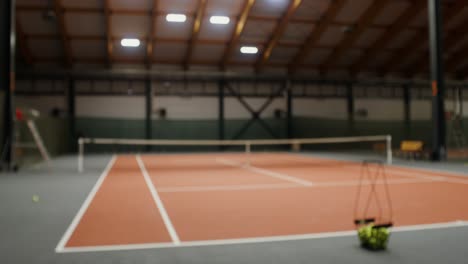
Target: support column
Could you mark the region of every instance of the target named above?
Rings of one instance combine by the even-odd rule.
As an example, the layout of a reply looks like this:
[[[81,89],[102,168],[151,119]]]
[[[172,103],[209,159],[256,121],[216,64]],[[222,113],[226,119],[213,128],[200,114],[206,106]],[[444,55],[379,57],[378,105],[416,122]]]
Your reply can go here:
[[[411,98],[410,89],[408,85],[404,85],[403,88],[404,111],[404,121],[405,133],[405,137],[408,139],[410,137],[411,133]]]
[[[225,98],[224,81],[219,81],[218,84],[218,108],[219,106],[218,115],[218,139],[220,140],[224,140],[225,138],[225,111],[224,102]]]
[[[458,87],[457,90],[457,95],[459,102],[459,107],[458,111],[460,116],[462,119],[463,121],[463,101],[464,103],[463,96],[463,89],[462,87]]]
[[[432,160],[437,161],[441,161],[446,159],[446,128],[444,112],[445,112],[444,103],[445,88],[444,75],[444,71],[442,55],[443,49],[443,36],[442,29],[443,21],[441,0],[428,0],[429,22],[430,43],[431,65],[432,103],[432,122],[433,126],[432,141]]]
[[[286,81],[285,85],[288,87],[286,87],[287,99],[287,103],[286,110],[287,108],[286,119],[286,134],[288,139],[290,139],[294,137],[293,124],[293,99],[292,86],[290,81]]]
[[[348,83],[347,86],[347,108],[348,122],[349,132],[351,135],[354,134],[354,119],[355,107],[354,98],[353,87],[352,83]]]
[[[76,152],[77,150],[76,125],[76,97],[75,82],[73,79],[69,79],[68,82],[68,88],[67,99],[68,111],[69,131],[71,148],[70,148],[72,152]]]
[[[4,108],[3,123],[3,136],[0,143],[2,147],[2,152],[0,156],[0,162],[4,162],[7,168],[12,170],[14,166],[13,155],[14,127],[13,112],[14,114],[14,100],[15,78],[15,28],[15,0],[2,0],[0,3],[0,71],[0,90],[2,90],[4,94],[4,102],[0,102]]]
[[[146,100],[145,107],[145,138],[147,139],[151,139],[152,137],[152,118],[153,100],[153,96],[152,79],[147,79],[145,85],[145,102]],[[149,151],[150,149],[148,146],[147,150]]]

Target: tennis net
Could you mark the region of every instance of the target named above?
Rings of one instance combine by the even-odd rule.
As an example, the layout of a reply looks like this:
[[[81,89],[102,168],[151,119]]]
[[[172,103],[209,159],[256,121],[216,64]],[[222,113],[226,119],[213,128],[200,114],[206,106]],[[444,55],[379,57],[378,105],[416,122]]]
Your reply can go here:
[[[378,157],[390,164],[392,163],[392,137],[389,135],[378,135],[376,136],[342,137],[328,138],[277,139],[260,140],[158,140],[136,139],[98,138],[80,138],[78,141],[79,152],[78,157],[78,169],[81,173],[84,169],[85,154],[92,153],[110,153],[114,154],[119,153],[169,153],[173,152],[177,153],[186,152],[190,153],[207,152],[235,152],[242,153],[244,163],[248,165],[252,162],[252,155],[258,152],[288,152],[319,153],[325,155],[331,154],[338,158],[351,157],[359,155],[373,155],[372,158]]]

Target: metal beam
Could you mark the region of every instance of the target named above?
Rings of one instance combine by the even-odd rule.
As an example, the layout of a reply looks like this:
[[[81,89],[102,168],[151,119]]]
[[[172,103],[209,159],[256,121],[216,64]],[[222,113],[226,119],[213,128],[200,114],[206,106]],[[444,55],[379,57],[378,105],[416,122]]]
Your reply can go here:
[[[282,36],[288,25],[289,21],[292,17],[303,0],[290,0],[290,3],[286,11],[277,25],[268,42],[263,50],[262,54],[258,60],[256,64],[256,72],[260,72],[265,64],[269,59],[271,55],[273,50]]]
[[[370,59],[374,58],[378,52],[380,52],[400,33],[407,28],[409,23],[421,12],[423,11],[427,3],[427,0],[418,0],[413,2],[397,19],[371,46],[363,54],[357,61],[350,69],[351,73],[354,75],[361,71],[366,66]]]
[[[442,31],[443,23],[441,0],[428,0],[429,22],[429,27],[431,58],[432,99],[432,121],[433,125],[432,144],[432,159],[436,161],[446,160],[446,133],[444,100],[445,90],[443,63],[442,55],[443,53],[443,35]]]
[[[147,79],[145,83],[145,102],[146,100],[145,107],[145,135],[146,139],[151,139],[152,137],[152,119],[153,99],[153,93],[154,95],[152,81],[151,79]]]
[[[0,70],[0,90],[4,96],[2,106],[4,108],[3,115],[3,128],[2,139],[0,149],[2,150],[0,153],[0,165],[6,165],[6,169],[13,169],[14,165],[13,148],[14,150],[14,122],[13,118],[14,112],[15,68],[15,14],[15,0],[9,0],[0,2]]]
[[[184,65],[183,66],[184,70],[189,70],[190,65],[192,58],[194,47],[196,44],[198,40],[198,36],[200,31],[203,18],[207,3],[207,0],[198,0],[198,8],[197,10],[195,19],[193,24],[191,36],[188,45],[187,50],[184,61]]]
[[[403,100],[404,110],[404,114],[405,134],[406,138],[409,138],[411,133],[411,92],[409,86],[410,85],[404,85],[403,88]]]
[[[353,27],[351,32],[345,35],[336,48],[334,48],[332,52],[321,66],[321,70],[326,69],[335,64],[343,55],[358,39],[369,27],[369,26],[388,4],[389,4],[390,0],[377,0],[372,3],[359,18],[355,26]]]
[[[72,50],[70,42],[68,38],[68,31],[66,25],[65,16],[63,8],[63,0],[54,0],[54,8],[57,20],[57,24],[59,35],[60,33],[62,47],[64,51],[64,58],[65,66],[68,68],[72,67],[73,63],[73,57]]]
[[[68,110],[68,116],[67,114],[69,125],[70,145],[72,151],[76,151],[76,118],[76,95],[75,82],[73,79],[69,79],[68,82],[67,100]]]
[[[294,133],[293,124],[293,95],[291,83],[288,79],[285,83],[287,96],[286,101],[286,137],[290,139],[295,137]]]
[[[260,117],[267,107],[273,102],[275,98],[279,97],[283,92],[287,86],[280,87],[276,92],[271,94],[264,103],[258,110],[254,110],[244,99],[241,95],[234,90],[230,85],[226,85],[230,94],[237,98],[238,100],[251,115],[251,119],[234,135],[233,139],[239,139],[248,129],[253,123],[257,121],[273,138],[278,138],[276,134]]]
[[[312,49],[320,39],[325,32],[329,25],[335,18],[340,10],[341,10],[348,0],[336,0],[331,2],[329,7],[325,14],[322,17],[321,21],[318,22],[318,24],[314,25],[314,29],[312,33],[307,37],[302,47],[289,64],[288,70],[290,74],[294,74],[297,70],[297,69],[304,61],[309,55]]]
[[[346,89],[347,87],[346,101],[347,99],[347,110],[348,122],[349,130],[350,134],[353,134],[354,130],[354,115],[355,111],[354,92],[353,85],[352,83],[348,83]]]
[[[221,70],[225,70],[227,65],[228,64],[232,54],[237,46],[240,38],[240,36],[244,29],[248,18],[252,8],[255,2],[255,0],[245,0],[245,2],[238,20],[237,21],[235,28],[228,44],[223,54],[223,56],[221,60],[220,67]]]
[[[158,8],[159,0],[153,0],[153,4],[151,13],[150,14],[150,26],[149,33],[147,41],[146,64],[146,69],[150,69],[152,65],[154,52],[155,35],[156,29],[156,21]]]
[[[218,109],[219,107],[218,114],[218,139],[220,140],[224,140],[225,138],[225,94],[224,81],[222,81],[224,80],[218,81]]]
[[[111,68],[113,63],[113,43],[112,34],[111,15],[110,4],[110,0],[104,0],[104,11],[105,21],[106,41],[106,45],[107,65],[110,69]]]

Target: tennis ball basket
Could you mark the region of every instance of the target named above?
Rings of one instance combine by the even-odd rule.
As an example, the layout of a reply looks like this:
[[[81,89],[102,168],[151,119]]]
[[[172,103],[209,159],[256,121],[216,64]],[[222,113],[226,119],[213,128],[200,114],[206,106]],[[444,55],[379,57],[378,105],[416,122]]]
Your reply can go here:
[[[390,235],[390,229],[393,225],[391,223],[381,224],[375,224],[374,219],[364,219],[365,221],[357,219],[355,222],[357,228],[358,236],[360,243],[362,247],[371,250],[385,250],[387,247]]]
[[[392,206],[387,179],[383,162],[381,161],[367,160],[362,162],[361,173],[356,197],[355,208],[355,218],[354,222],[360,243],[363,248],[374,251],[385,250],[388,246],[390,235],[390,231],[393,224],[392,220],[393,216],[392,211]]]

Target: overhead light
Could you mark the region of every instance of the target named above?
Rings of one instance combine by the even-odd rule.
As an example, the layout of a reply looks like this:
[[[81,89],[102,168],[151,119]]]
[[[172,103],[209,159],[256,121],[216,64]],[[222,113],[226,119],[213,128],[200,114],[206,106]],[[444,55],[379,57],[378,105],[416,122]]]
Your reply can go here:
[[[139,47],[140,45],[140,41],[139,39],[129,38],[125,38],[121,40],[121,45],[124,47]]]
[[[242,47],[241,47],[240,51],[242,52],[240,53],[247,54],[256,54],[258,53],[258,49],[257,47],[249,46],[244,46]]]
[[[181,23],[186,21],[186,15],[182,14],[169,14],[166,16],[166,20],[169,22],[176,22]]]
[[[230,20],[230,18],[226,16],[211,16],[210,19],[210,23],[213,24],[223,24],[221,25],[229,24]]]

